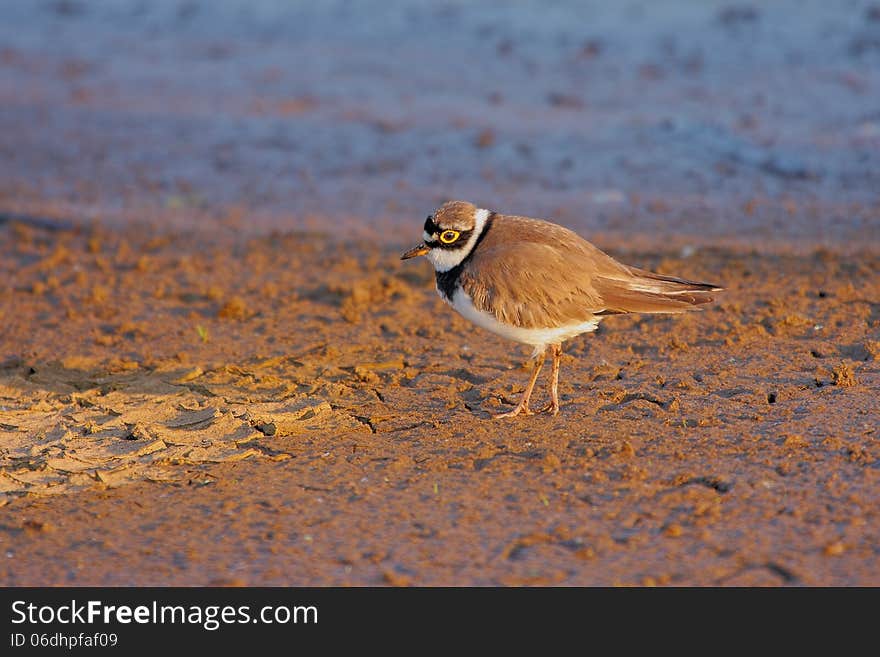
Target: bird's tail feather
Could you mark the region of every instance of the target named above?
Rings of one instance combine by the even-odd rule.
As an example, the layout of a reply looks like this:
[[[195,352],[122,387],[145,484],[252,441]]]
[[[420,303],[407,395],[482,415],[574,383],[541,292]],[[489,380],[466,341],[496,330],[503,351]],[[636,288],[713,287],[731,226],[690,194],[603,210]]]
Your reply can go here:
[[[645,313],[676,313],[696,309],[696,307],[714,300],[712,293],[724,289],[716,285],[663,275],[630,267],[631,277],[603,279],[599,285],[599,291],[605,301],[608,313],[640,312]]]

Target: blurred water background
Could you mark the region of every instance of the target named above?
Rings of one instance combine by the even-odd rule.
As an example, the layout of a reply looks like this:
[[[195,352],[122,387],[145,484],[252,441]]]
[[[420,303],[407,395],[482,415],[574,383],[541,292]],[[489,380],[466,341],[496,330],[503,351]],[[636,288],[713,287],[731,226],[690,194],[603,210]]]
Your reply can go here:
[[[880,4],[856,1],[725,2],[706,0],[545,2],[393,1],[170,0],[3,0],[0,4],[0,213],[27,213],[120,223],[173,221],[194,226],[218,217],[238,231],[325,229],[354,236],[381,231],[387,240],[417,239],[423,216],[444,199],[461,197],[501,211],[544,216],[613,241],[663,239],[675,243],[732,243],[847,248],[875,247],[880,237]]]

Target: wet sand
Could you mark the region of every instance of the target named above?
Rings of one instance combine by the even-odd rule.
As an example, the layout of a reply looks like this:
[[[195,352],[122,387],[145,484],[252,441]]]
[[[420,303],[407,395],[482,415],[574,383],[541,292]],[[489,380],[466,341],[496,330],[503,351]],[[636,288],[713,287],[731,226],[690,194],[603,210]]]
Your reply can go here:
[[[528,28],[521,13],[494,24],[480,9],[416,10],[378,26],[347,19],[337,38],[316,51],[333,14],[282,16],[271,2],[238,25],[236,2],[220,3],[217,15],[160,1],[137,20],[114,6],[47,3],[32,17],[21,3],[17,30],[1,26],[0,108],[0,323],[0,581],[5,585],[879,585],[880,258],[876,113],[879,13],[861,2],[834,16],[811,4],[785,32],[773,10],[719,5],[687,13],[675,2],[664,20],[642,7],[639,21],[622,10],[579,29],[552,15]],[[448,197],[463,197],[506,212],[541,214],[570,226],[627,264],[725,285],[717,303],[689,316],[611,316],[598,331],[566,343],[559,414],[493,422],[488,415],[512,407],[528,380],[528,351],[468,325],[438,299],[428,262],[399,262],[399,252],[418,240],[424,215]],[[425,27],[423,52],[390,67],[377,44],[391,34],[400,52],[418,52],[407,29]],[[128,31],[146,38],[112,63],[106,58]],[[689,50],[671,36],[683,24],[705,28]],[[448,29],[465,52],[436,60]],[[479,53],[486,56],[481,75],[458,76]],[[285,62],[319,54],[321,64],[292,70]],[[823,57],[806,48],[818,33],[826,35]],[[798,103],[784,85],[803,88]],[[835,102],[817,102],[832,87]]]

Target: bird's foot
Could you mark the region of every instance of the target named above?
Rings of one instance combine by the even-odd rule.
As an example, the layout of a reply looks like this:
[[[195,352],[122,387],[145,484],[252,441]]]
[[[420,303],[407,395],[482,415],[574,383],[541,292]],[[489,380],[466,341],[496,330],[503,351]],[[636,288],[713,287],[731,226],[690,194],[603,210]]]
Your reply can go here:
[[[558,402],[551,401],[541,408],[535,412],[540,413],[548,412],[554,416],[558,415],[560,408]]]
[[[526,415],[524,416],[534,415],[533,411],[529,409],[528,404],[521,402],[512,410],[504,413],[494,414],[490,417],[494,420],[505,418],[511,418],[520,415]]]

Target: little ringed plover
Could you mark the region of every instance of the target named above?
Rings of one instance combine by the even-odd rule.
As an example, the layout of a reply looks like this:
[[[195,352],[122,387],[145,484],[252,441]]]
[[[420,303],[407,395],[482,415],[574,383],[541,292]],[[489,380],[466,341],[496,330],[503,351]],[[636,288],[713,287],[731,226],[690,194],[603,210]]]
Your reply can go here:
[[[437,291],[460,314],[477,325],[510,340],[533,346],[536,365],[520,401],[513,410],[493,416],[499,418],[533,414],[528,403],[549,346],[553,357],[549,403],[537,412],[559,413],[558,381],[563,341],[595,329],[606,315],[629,313],[682,313],[714,300],[710,293],[722,290],[719,286],[654,273],[622,264],[569,229],[544,220],[500,214],[463,201],[449,201],[426,218],[422,243],[402,254],[401,260],[425,255],[435,269]]]

